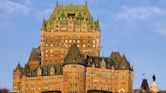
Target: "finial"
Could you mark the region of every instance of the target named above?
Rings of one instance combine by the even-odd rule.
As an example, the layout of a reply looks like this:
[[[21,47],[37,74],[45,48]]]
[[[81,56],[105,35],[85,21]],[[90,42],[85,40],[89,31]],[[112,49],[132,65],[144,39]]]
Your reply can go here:
[[[145,79],[145,73],[142,74],[144,79]]]
[[[153,74],[152,78],[155,83],[156,80],[156,76]]]
[[[133,71],[133,64],[131,68]]]
[[[97,19],[97,23],[99,23],[99,16]]]
[[[60,4],[59,3],[59,1],[57,0],[56,5]]]
[[[18,61],[18,65],[20,65],[20,61]]]
[[[21,66],[19,61],[16,68],[17,69],[19,69],[20,71]]]
[[[102,58],[104,55],[104,50],[102,45],[101,47],[101,52]]]
[[[87,0],[85,0],[85,4],[87,7],[87,2],[88,4]]]

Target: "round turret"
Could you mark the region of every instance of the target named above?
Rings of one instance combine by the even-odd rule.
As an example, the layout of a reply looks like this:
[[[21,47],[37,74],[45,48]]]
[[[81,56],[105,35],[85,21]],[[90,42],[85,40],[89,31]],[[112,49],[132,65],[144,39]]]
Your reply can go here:
[[[64,61],[63,72],[63,83],[64,81],[63,93],[85,93],[85,75],[86,75],[85,73],[86,69],[85,65],[84,56],[81,56],[80,52],[76,44],[73,44],[69,49],[69,50]]]

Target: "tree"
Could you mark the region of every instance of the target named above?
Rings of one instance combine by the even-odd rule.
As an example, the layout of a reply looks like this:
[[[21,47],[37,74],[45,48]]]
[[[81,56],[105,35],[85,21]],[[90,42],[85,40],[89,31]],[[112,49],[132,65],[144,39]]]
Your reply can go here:
[[[5,88],[1,89],[3,88],[0,88],[0,93],[9,93],[9,90]]]

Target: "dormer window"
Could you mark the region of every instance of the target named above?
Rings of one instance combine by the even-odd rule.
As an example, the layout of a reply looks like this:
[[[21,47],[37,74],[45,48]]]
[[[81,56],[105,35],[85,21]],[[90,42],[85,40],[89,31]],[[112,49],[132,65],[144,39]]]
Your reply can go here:
[[[71,13],[67,15],[70,17],[74,17],[76,15],[72,13]]]
[[[42,71],[40,67],[39,67],[37,71],[37,75],[40,76],[42,75]]]
[[[101,66],[101,68],[106,68],[106,63],[104,59],[102,59]]]
[[[51,67],[50,71],[50,75],[55,75],[55,71],[54,67]]]
[[[110,67],[113,69],[111,70],[114,70],[114,66]]]
[[[90,62],[88,64],[90,67]]]
[[[75,59],[74,57],[73,62],[76,62],[76,58]]]
[[[93,68],[95,68],[95,64],[93,62],[92,67]]]

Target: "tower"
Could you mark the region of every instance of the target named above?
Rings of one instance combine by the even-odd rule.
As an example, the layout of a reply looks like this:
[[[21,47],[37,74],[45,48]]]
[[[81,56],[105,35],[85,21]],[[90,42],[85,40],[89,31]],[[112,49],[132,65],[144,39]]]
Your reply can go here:
[[[72,44],[76,43],[80,50],[80,52],[86,54],[90,56],[99,56],[100,46],[100,29],[99,22],[94,20],[90,13],[88,9],[88,6],[84,5],[60,5],[57,3],[56,7],[53,12],[49,19],[47,20],[44,19],[41,31],[41,40],[40,44],[41,50],[41,63],[42,65],[49,64],[63,63],[66,55],[67,51]]]
[[[156,77],[154,74],[152,77],[153,81],[151,85],[151,92],[153,93],[157,93],[158,90],[157,90]]]
[[[21,83],[22,76],[23,72],[22,74],[22,69],[23,69],[20,64],[19,62],[16,68],[13,72],[13,90],[16,91],[22,90],[21,89],[21,85],[22,81]]]
[[[73,44],[70,49],[69,49],[67,54],[65,58],[63,69],[63,78],[64,76],[63,80],[64,84],[63,85],[63,93],[86,93],[85,90],[85,81],[84,81],[86,77],[85,76],[86,66],[85,68],[86,63],[85,62],[83,54],[82,56],[76,44]]]
[[[142,81],[141,88],[140,92],[143,93],[150,93],[150,90],[147,79],[143,79]]]

